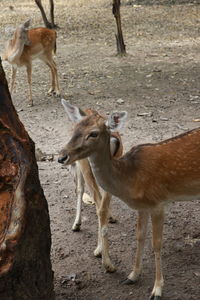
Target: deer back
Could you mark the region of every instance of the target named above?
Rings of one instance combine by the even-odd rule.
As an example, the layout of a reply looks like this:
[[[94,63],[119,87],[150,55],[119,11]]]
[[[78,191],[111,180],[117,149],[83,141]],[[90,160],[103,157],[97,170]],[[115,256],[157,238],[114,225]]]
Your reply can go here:
[[[31,29],[28,32],[28,37],[30,41],[30,45],[25,45],[20,59],[22,64],[27,61],[32,60],[36,58],[39,58],[43,60],[48,60],[56,51],[56,33],[54,30],[41,27],[37,28]]]

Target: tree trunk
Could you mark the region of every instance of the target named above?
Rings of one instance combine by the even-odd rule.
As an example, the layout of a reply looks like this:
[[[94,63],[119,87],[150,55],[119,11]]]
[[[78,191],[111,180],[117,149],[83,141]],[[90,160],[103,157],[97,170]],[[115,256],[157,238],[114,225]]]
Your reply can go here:
[[[41,13],[43,20],[43,21],[45,25],[45,27],[52,29],[53,28],[53,24],[50,23],[47,18],[43,7],[41,1],[42,0],[35,0],[36,5],[38,6],[41,12]]]
[[[52,29],[53,28],[58,28],[58,27],[54,22],[54,0],[49,0],[50,6],[50,14],[51,22],[49,22],[46,16],[46,14],[42,5],[42,4],[41,0],[35,0],[36,5],[38,6],[41,12],[41,13],[45,27]]]
[[[0,60],[0,299],[5,300],[51,300],[55,299],[53,287],[53,273],[50,260],[51,237],[48,207],[39,181],[38,172],[35,156],[35,149],[34,144],[28,135],[19,119],[15,109],[12,103],[5,75]]]
[[[117,34],[115,35],[116,39],[117,49],[117,53],[122,55],[126,54],[126,45],[125,47],[123,36],[121,24],[120,7],[121,3],[120,0],[113,0],[113,3],[112,12],[116,20],[117,28]]]
[[[57,27],[54,22],[54,0],[49,0],[50,4],[50,15],[52,27],[55,28]]]

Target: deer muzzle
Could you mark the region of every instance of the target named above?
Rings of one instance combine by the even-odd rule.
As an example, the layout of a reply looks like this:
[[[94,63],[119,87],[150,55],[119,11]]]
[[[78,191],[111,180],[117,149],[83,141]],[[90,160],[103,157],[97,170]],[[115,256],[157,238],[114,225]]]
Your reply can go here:
[[[65,164],[70,160],[70,156],[67,154],[63,156],[60,156],[58,159],[58,163]]]

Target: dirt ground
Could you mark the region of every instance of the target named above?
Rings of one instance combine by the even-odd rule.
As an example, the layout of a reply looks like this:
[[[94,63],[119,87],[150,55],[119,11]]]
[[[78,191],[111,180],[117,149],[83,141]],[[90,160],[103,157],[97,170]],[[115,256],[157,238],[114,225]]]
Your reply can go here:
[[[160,141],[199,126],[200,112],[200,7],[196,1],[122,1],[121,15],[125,42],[128,53],[126,57],[116,57],[115,33],[115,21],[111,12],[111,1],[103,0],[71,0],[65,1],[55,0],[55,12],[56,22],[59,26],[57,44],[57,61],[62,97],[83,108],[91,107],[106,115],[113,110],[128,110],[128,121],[122,131],[122,135],[125,151],[135,144]],[[71,126],[60,103],[60,99],[45,95],[49,87],[49,70],[42,62],[33,61],[33,89],[34,107],[28,107],[26,74],[23,68],[18,71],[17,86],[12,98],[21,120],[38,148],[49,155],[54,155],[54,160],[38,162],[40,177],[49,206],[52,235],[52,262],[54,271],[56,300],[109,300],[148,299],[154,282],[154,257],[151,245],[151,228],[148,234],[145,248],[143,273],[139,282],[133,286],[125,286],[120,284],[131,271],[136,246],[135,239],[135,228],[137,213],[130,210],[120,199],[113,198],[112,211],[118,222],[109,226],[110,256],[118,271],[112,274],[105,273],[101,265],[101,260],[93,256],[97,238],[97,219],[94,206],[83,204],[83,215],[82,230],[76,233],[71,230],[75,215],[76,199],[73,178],[69,168],[63,168],[57,162],[57,154],[70,137]],[[188,203],[177,203],[170,205],[167,209],[164,234],[163,253],[163,268],[165,280],[163,300],[200,300],[200,200]],[[32,16],[32,26],[39,26],[43,25],[39,11],[33,1],[24,0],[14,1],[5,0],[0,2],[0,18],[1,30],[0,50],[1,54],[11,28]],[[9,66],[4,63],[6,73],[9,77]],[[48,1],[42,0],[48,10]]]

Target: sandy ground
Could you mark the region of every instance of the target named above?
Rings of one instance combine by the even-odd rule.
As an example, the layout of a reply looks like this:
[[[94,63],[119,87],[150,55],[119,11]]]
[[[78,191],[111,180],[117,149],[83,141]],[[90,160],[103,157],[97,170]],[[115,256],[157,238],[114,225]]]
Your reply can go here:
[[[122,135],[125,151],[135,144],[160,141],[199,126],[200,112],[200,91],[199,87],[200,77],[200,8],[197,2],[183,3],[187,1],[168,1],[173,5],[166,5],[167,1],[124,1],[121,10],[124,35],[128,55],[121,58],[116,56],[115,33],[115,22],[111,12],[111,2],[106,0],[88,1],[78,0],[57,1],[55,3],[56,23],[60,26],[58,30],[57,51],[57,61],[62,97],[83,108],[91,107],[106,115],[113,110],[128,110],[128,121],[122,131]],[[101,260],[94,257],[93,252],[96,246],[97,232],[97,219],[94,206],[83,205],[83,214],[82,231],[75,233],[71,230],[75,215],[76,199],[73,178],[69,168],[62,168],[57,162],[57,154],[70,137],[71,126],[58,98],[46,96],[49,83],[49,72],[47,66],[35,60],[33,74],[33,89],[34,107],[28,107],[26,72],[23,68],[18,71],[17,86],[12,98],[21,120],[39,149],[49,155],[54,155],[54,161],[38,162],[41,182],[49,205],[52,235],[52,262],[55,275],[55,290],[58,300],[109,300],[148,299],[153,286],[154,276],[154,257],[151,245],[151,229],[149,229],[144,256],[144,270],[140,281],[133,286],[124,286],[120,283],[131,272],[133,259],[136,247],[135,236],[136,212],[132,211],[119,199],[113,198],[112,211],[118,223],[109,225],[110,255],[118,271],[112,274],[105,273],[101,265]],[[163,300],[200,300],[200,201],[169,205],[166,215],[163,250],[163,268],[165,279]],[[2,52],[11,28],[32,16],[32,26],[43,26],[40,14],[33,1],[24,0],[16,1],[0,0],[0,17],[1,29],[0,52]],[[4,64],[6,73],[9,77],[9,67]],[[47,10],[49,1],[43,1]]]

